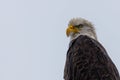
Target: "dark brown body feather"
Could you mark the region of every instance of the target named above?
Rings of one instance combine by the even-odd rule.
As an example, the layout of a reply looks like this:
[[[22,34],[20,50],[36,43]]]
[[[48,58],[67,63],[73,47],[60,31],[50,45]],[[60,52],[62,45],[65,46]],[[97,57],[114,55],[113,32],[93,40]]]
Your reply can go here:
[[[99,42],[86,36],[80,35],[82,36],[80,36],[76,39],[71,42],[70,45],[69,49],[67,53],[66,62],[64,72],[64,79],[67,80],[120,80],[120,77],[118,72],[114,64],[109,57],[105,50]]]

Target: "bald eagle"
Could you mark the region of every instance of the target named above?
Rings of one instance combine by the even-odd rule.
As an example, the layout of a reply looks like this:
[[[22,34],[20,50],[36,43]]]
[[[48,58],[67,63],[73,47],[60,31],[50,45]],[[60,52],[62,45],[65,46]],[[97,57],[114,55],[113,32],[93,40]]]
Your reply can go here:
[[[86,20],[82,18],[75,18],[71,19],[68,25],[68,27],[66,31],[66,34],[69,38],[70,36],[70,42],[68,51],[66,57],[66,61],[64,71],[64,80],[120,80],[119,72],[107,53],[104,47],[98,42],[94,27],[92,23],[87,20]]]

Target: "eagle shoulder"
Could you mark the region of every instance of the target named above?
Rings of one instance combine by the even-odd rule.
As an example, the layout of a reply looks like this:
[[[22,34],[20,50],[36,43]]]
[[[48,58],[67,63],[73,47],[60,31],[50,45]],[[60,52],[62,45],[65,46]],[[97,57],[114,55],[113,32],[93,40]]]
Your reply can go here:
[[[84,35],[79,36],[77,39],[76,39],[71,42],[68,50],[66,58],[66,62],[64,72],[64,76],[65,80],[120,80],[119,74],[117,70],[117,69],[112,61],[108,55],[106,51],[102,45],[97,41]]]

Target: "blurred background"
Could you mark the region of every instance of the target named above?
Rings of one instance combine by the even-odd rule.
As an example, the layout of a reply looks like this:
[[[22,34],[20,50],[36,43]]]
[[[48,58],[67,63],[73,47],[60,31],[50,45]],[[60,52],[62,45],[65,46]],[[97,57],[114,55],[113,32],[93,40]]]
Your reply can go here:
[[[120,50],[120,9],[119,11],[120,5],[120,1],[118,0],[64,0],[1,0],[0,3],[0,80],[63,80],[63,75],[65,60],[69,42],[69,38],[66,37],[65,31],[67,27],[69,20],[74,17],[81,17],[86,19],[90,21],[94,24],[97,33],[98,39],[100,42],[106,49],[109,55],[117,67],[120,73]]]

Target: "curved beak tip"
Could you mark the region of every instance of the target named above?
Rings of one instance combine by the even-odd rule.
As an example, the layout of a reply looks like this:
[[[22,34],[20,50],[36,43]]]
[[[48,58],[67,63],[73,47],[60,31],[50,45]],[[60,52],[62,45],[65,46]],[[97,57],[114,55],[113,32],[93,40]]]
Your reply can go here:
[[[70,31],[69,27],[68,29],[67,27],[66,32],[67,37],[69,37]]]

